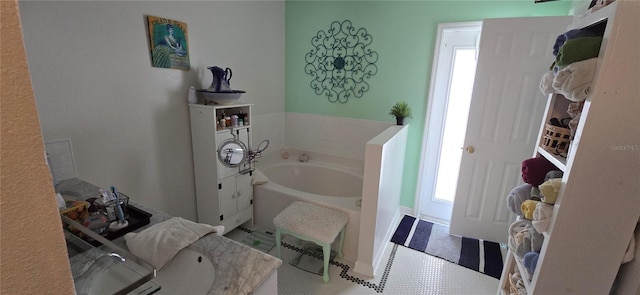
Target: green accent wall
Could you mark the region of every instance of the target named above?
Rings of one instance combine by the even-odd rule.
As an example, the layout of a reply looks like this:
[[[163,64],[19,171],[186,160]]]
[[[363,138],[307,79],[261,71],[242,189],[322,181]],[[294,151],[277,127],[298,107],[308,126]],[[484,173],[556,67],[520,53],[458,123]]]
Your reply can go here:
[[[399,100],[407,101],[413,112],[413,118],[409,120],[409,136],[406,154],[401,206],[413,207],[419,166],[433,55],[438,23],[476,21],[491,18],[568,15],[572,1],[555,1],[535,4],[533,0],[489,1],[287,1],[285,7],[286,26],[285,41],[285,111],[390,122],[395,124],[395,119],[388,114],[390,107]],[[369,48],[378,53],[378,73],[369,79],[370,89],[360,98],[351,97],[346,104],[332,103],[324,96],[316,95],[310,85],[311,77],[305,73],[305,54],[311,50],[311,39],[319,30],[326,31],[332,22],[350,20],[355,28],[365,28],[374,39]]]

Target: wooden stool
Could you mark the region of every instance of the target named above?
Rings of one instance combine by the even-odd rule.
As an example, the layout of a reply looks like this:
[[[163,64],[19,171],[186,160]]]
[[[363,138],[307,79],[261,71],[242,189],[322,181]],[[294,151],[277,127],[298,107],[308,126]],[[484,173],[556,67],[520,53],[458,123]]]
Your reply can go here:
[[[277,254],[280,259],[281,255],[281,234],[288,234],[302,240],[313,242],[323,247],[324,269],[323,278],[324,282],[328,282],[329,278],[328,271],[331,247],[339,233],[340,239],[338,250],[339,257],[343,257],[342,249],[344,241],[344,235],[345,227],[348,221],[348,215],[340,211],[306,202],[296,201],[290,205],[277,215],[273,220],[276,227],[276,236]]]

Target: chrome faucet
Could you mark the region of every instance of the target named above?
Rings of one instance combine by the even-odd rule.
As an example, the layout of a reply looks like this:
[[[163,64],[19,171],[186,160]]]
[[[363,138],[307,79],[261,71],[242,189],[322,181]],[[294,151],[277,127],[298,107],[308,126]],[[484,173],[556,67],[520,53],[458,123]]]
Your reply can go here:
[[[309,159],[309,155],[305,153],[302,154],[298,157],[300,158],[298,158],[300,162],[307,162]]]
[[[126,260],[126,259],[120,255],[116,253],[105,253],[107,254],[102,254],[97,257],[94,259],[86,263],[82,270],[81,270],[79,274],[73,277],[75,279],[85,274],[95,262],[101,258],[109,256],[112,257],[123,264]]]

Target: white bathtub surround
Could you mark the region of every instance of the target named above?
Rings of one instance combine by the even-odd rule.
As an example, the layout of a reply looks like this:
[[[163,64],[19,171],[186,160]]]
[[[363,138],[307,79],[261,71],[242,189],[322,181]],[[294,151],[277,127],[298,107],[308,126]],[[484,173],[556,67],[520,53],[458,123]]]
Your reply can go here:
[[[359,238],[358,257],[355,265],[354,272],[373,277],[382,258],[400,214],[400,199],[404,166],[404,162],[408,130],[408,125],[390,127],[367,143],[366,148],[364,180],[363,184],[361,225]]]
[[[350,216],[345,232],[345,239],[343,249],[346,260],[355,261],[357,256],[358,238],[360,227],[360,207],[356,206],[356,201],[361,198],[362,180],[362,161],[344,159],[344,158],[317,153],[290,149],[291,156],[287,159],[282,159],[279,152],[268,155],[258,163],[258,168],[271,180],[264,184],[254,186],[254,222],[256,226],[271,229],[275,229],[273,218],[295,201],[304,201],[342,211]],[[309,154],[309,161],[304,163],[298,161],[298,154],[303,152]]]
[[[345,170],[338,169],[324,165],[290,162],[270,165],[264,168],[272,181],[278,184],[298,191],[331,197],[346,198],[360,197],[362,194],[362,174],[350,173]]]
[[[382,132],[393,124],[386,122],[358,119],[326,116],[313,114],[286,112],[285,130],[286,146],[306,151],[310,151],[353,159],[364,160],[365,150],[365,146],[368,141]],[[290,154],[290,158],[297,158]]]
[[[303,154],[308,154],[308,162],[317,164],[328,165],[335,168],[357,174],[362,175],[364,171],[364,159],[355,159],[326,153],[303,150],[293,147],[288,146],[277,150],[269,148],[267,152],[261,158],[257,159],[258,167],[262,167],[276,163],[283,163],[283,161],[299,162],[299,156]],[[282,154],[286,152],[288,154],[288,158],[283,158]]]

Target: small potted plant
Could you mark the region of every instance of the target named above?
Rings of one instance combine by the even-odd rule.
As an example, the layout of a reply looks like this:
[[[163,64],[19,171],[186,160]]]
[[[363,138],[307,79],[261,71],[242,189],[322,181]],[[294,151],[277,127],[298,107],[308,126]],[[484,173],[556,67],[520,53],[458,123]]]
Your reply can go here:
[[[412,113],[410,108],[406,102],[405,101],[401,101],[395,104],[394,104],[390,110],[389,115],[395,116],[396,118],[397,125],[404,125],[405,118],[412,118]]]

